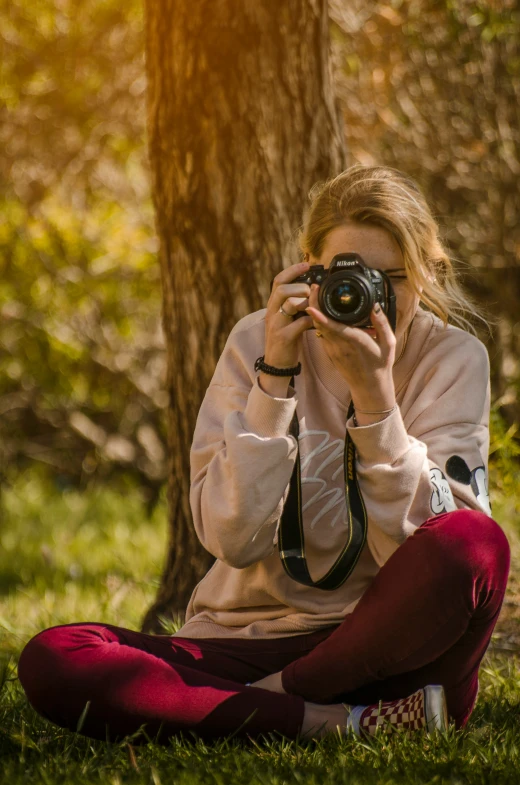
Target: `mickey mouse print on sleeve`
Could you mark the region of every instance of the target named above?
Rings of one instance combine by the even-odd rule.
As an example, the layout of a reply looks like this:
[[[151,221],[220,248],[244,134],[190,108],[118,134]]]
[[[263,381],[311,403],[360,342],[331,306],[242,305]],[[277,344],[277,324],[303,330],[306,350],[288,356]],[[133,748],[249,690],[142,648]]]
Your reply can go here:
[[[454,501],[450,486],[445,476],[439,468],[435,467],[430,470],[430,480],[433,488],[430,503],[431,510],[436,515],[457,509]]]
[[[452,455],[446,463],[446,470],[449,477],[465,485],[470,486],[477,500],[488,515],[491,515],[491,507],[488,486],[487,474],[485,465],[480,465],[471,470],[464,459],[457,455]]]

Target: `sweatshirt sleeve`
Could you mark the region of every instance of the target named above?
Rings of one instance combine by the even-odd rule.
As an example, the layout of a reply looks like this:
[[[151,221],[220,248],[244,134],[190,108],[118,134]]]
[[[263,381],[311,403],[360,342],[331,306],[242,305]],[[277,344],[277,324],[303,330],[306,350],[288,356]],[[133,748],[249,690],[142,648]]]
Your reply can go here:
[[[191,477],[190,502],[196,533],[203,546],[215,557],[233,567],[243,568],[267,557],[274,550],[274,537],[297,455],[296,439],[287,433],[296,407],[295,390],[289,386],[288,398],[275,398],[265,393],[259,385],[253,367],[256,356],[251,360],[250,331],[258,328],[254,325],[250,330],[232,331],[199,411],[190,454]]]
[[[458,329],[432,350],[416,370],[406,391],[415,390],[413,403],[406,410],[406,425],[398,408],[383,421],[371,425],[354,427],[352,418],[347,421],[347,427],[356,447],[356,469],[368,516],[368,545],[378,565],[382,566],[402,542],[430,517],[461,508],[480,510],[490,515],[487,474],[489,443],[489,417],[490,399],[489,360],[484,344],[470,335]]]

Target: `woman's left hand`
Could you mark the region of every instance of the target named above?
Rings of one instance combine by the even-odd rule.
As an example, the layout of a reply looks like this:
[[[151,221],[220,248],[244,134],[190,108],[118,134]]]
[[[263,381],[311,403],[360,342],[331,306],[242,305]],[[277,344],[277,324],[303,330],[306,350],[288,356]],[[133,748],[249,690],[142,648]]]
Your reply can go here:
[[[249,686],[265,689],[270,691],[279,693],[286,694],[283,688],[281,678],[281,672],[276,672],[265,677],[256,682],[253,683]]]
[[[395,391],[392,370],[395,357],[396,339],[385,313],[379,306],[379,313],[373,309],[371,313],[371,323],[375,330],[375,338],[362,329],[349,327],[324,315],[318,305],[318,285],[312,285],[307,311],[322,336],[323,347],[331,360],[348,384],[354,404],[367,409],[386,409],[395,405]]]

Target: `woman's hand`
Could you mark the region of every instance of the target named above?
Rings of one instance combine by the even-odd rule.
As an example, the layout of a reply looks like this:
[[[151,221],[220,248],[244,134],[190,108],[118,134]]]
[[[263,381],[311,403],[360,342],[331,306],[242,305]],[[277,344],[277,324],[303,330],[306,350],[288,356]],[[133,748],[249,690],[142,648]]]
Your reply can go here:
[[[270,691],[279,693],[286,694],[286,693],[282,686],[281,676],[281,672],[277,672],[251,684],[250,686],[265,689]]]
[[[265,318],[265,363],[280,368],[294,367],[297,363],[299,356],[301,334],[312,327],[312,320],[307,314],[293,321],[294,315],[300,311],[304,312],[309,302],[310,286],[304,283],[290,283],[297,277],[308,271],[309,263],[300,263],[283,270],[274,278],[272,291],[267,304],[267,310]],[[282,306],[287,315],[280,311]]]
[[[347,383],[351,392],[353,403],[361,408],[377,411],[391,408],[395,403],[395,391],[392,371],[395,355],[396,339],[386,316],[381,308],[371,311],[371,322],[375,332],[374,338],[363,329],[349,327],[324,315],[318,305],[318,285],[312,285],[307,312],[312,318],[315,326],[321,334],[324,349],[335,366]]]

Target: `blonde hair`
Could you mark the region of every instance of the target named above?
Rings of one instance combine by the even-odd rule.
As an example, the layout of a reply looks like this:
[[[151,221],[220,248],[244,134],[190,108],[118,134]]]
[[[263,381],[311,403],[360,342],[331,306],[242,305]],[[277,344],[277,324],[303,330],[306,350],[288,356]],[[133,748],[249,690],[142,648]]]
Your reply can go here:
[[[335,177],[323,183],[317,183],[311,190],[309,196],[311,203],[299,233],[299,245],[303,254],[311,254],[317,258],[321,256],[325,240],[330,231],[349,222],[367,223],[384,228],[392,234],[401,250],[409,284],[418,296],[423,309],[433,311],[446,326],[450,321],[476,335],[476,331],[465,315],[475,317],[489,325],[489,315],[482,316],[474,300],[463,291],[450,258],[441,240],[438,225],[425,198],[414,180],[398,170],[390,167],[354,165]]]

